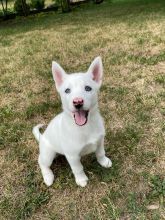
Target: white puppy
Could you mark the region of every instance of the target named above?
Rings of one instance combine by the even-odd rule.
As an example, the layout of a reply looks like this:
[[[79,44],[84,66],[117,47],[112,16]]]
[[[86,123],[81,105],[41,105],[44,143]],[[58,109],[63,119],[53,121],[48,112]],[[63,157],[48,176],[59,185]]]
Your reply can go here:
[[[50,167],[57,153],[65,156],[72,169],[77,184],[83,187],[87,185],[88,178],[84,172],[83,167],[80,161],[81,156],[94,152],[95,152],[98,163],[104,167],[111,167],[112,164],[110,159],[105,156],[104,143],[104,139],[105,133],[103,120],[99,112],[97,95],[102,82],[103,68],[101,58],[97,57],[92,63],[86,73],[77,73],[68,75],[59,64],[53,61],[52,66],[52,71],[57,90],[61,97],[63,109],[63,112],[58,115],[51,121],[43,134],[38,131],[43,125],[38,125],[33,128],[33,133],[39,144],[40,153],[38,160],[45,183],[48,187],[53,183],[54,177],[53,173]]]

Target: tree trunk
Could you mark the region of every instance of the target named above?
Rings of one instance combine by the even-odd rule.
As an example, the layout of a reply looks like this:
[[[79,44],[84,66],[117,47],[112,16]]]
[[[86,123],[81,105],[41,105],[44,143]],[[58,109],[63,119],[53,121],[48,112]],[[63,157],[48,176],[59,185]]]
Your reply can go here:
[[[3,0],[1,0],[2,9],[3,9],[4,16],[6,16],[6,11],[4,5]]]
[[[62,13],[63,12],[69,12],[71,10],[70,5],[70,0],[61,0]]]

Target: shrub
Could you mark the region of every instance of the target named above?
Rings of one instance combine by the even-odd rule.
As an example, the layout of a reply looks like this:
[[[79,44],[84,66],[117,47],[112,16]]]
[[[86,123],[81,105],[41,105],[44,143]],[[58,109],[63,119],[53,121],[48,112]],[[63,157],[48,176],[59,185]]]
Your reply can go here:
[[[99,4],[103,2],[103,0],[93,0],[95,4]]]
[[[40,10],[44,8],[45,4],[45,0],[31,0],[31,4],[32,8],[34,8]]]
[[[16,0],[14,4],[14,10],[20,15],[25,15],[25,16],[29,14],[30,12],[30,7],[26,2],[26,0]]]
[[[63,12],[69,12],[71,10],[70,5],[70,0],[61,0],[62,13]]]
[[[52,5],[57,7],[61,7],[61,0],[53,0],[54,3]]]

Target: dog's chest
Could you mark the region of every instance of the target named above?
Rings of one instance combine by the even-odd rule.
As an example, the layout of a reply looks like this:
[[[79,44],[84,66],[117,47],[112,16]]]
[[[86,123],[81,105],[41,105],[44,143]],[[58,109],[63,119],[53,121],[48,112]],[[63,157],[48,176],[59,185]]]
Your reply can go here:
[[[101,142],[101,140],[104,136],[104,128],[102,123],[98,124],[95,124],[95,126],[93,126],[84,133],[84,135],[82,135],[80,139],[81,139],[80,144],[81,142],[80,153],[81,156],[86,155],[92,153],[96,151],[96,149]]]
[[[82,156],[95,152],[97,147],[97,143],[93,144],[92,142],[91,144],[87,144],[87,145],[83,147],[82,151],[80,153],[81,157]]]
[[[101,136],[99,137],[96,138],[96,137],[91,138],[85,143],[80,152],[80,154],[81,156],[89,154],[95,152],[101,138]]]

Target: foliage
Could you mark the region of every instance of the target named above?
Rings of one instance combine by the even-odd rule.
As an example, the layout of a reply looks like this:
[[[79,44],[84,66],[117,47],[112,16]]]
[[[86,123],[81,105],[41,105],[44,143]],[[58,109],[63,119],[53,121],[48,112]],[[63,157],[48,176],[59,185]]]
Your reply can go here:
[[[54,6],[61,7],[61,0],[53,0],[54,4],[53,3]]]
[[[92,1],[96,4],[99,4],[103,2],[105,0],[94,0]]]
[[[40,10],[44,8],[45,4],[45,0],[31,0],[31,4],[32,8],[34,8]]]
[[[20,15],[22,15],[27,16],[30,12],[30,7],[26,2],[26,0],[16,0],[14,4],[14,10]]]
[[[1,3],[3,14],[5,17],[10,13],[8,10],[8,0],[1,0]]]
[[[69,12],[71,10],[70,5],[70,0],[61,0],[62,13],[63,12]]]

